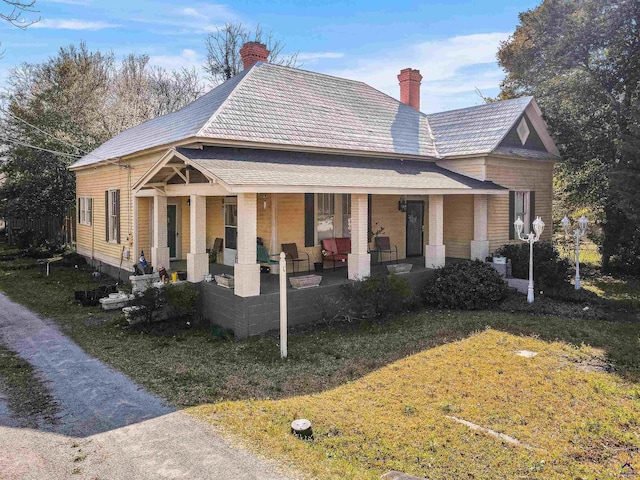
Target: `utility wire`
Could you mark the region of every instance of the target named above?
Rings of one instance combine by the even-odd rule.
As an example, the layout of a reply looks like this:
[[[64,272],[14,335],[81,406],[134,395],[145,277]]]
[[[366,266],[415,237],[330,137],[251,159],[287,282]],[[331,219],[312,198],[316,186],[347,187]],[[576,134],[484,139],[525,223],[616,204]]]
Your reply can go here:
[[[66,153],[47,149],[29,144],[18,140],[5,137],[0,137],[0,140],[9,142],[18,145],[38,150],[43,151],[57,155],[65,156],[77,159],[82,157],[81,155],[71,154]]]
[[[78,147],[47,132],[19,117],[4,109],[0,108],[0,112],[4,113],[25,124],[31,127],[45,135],[54,139],[61,143],[68,145],[75,149],[82,154],[86,155],[88,154]]]

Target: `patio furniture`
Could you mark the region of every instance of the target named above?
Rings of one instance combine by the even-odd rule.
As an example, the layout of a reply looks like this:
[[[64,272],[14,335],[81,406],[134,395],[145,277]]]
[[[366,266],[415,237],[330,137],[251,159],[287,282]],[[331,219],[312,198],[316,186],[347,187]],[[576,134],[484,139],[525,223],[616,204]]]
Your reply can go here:
[[[257,258],[259,265],[268,267],[268,272],[277,273],[277,267],[280,261],[275,258],[279,258],[279,254],[275,254],[269,255],[267,248],[263,245],[257,243]]]
[[[285,253],[286,261],[291,261],[295,277],[297,271],[300,271],[299,267],[296,271],[296,267],[300,262],[307,262],[307,272],[310,268],[310,260],[309,256],[306,252],[302,252],[307,258],[300,257],[297,247],[296,243],[289,243],[287,244],[281,244],[283,253]]]
[[[336,263],[342,263],[347,262],[349,253],[351,252],[351,238],[329,238],[322,240],[322,246],[324,258],[326,260],[333,261],[333,269],[335,272]]]
[[[223,238],[215,238],[214,243],[212,250],[212,251],[216,253],[216,263],[219,263],[220,256],[224,249],[224,243]]]
[[[388,252],[389,256],[389,261],[391,261],[392,254],[395,253],[395,263],[398,264],[398,250],[396,245],[391,245],[389,237],[381,237],[377,236],[379,237],[375,237],[375,243],[377,251],[379,255],[380,261],[383,262],[383,254]]]

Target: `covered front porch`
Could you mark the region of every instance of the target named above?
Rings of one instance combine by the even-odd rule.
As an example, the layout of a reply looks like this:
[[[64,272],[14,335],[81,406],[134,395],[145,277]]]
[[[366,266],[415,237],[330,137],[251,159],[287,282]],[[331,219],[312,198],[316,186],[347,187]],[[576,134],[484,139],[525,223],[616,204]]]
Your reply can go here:
[[[323,264],[322,285],[330,287],[386,271],[385,261],[395,260],[412,263],[414,275],[445,265],[445,258],[486,258],[489,253],[488,222],[489,196],[507,194],[506,189],[494,184],[459,175],[425,161],[415,161],[209,147],[201,149],[172,149],[134,185],[134,251],[150,251],[153,267],[186,271],[189,282],[201,283],[207,274],[226,273],[234,276],[234,290],[217,296],[227,298],[229,294],[243,298],[276,294],[278,276],[261,272],[258,243],[275,260],[285,244],[294,244],[301,262],[288,261],[288,272],[314,270],[314,264]],[[350,249],[336,268],[323,253],[323,239],[346,239]],[[377,253],[376,237],[387,238],[394,251],[393,255]],[[215,263],[209,260],[212,248],[216,253]],[[214,285],[202,287],[209,293]]]

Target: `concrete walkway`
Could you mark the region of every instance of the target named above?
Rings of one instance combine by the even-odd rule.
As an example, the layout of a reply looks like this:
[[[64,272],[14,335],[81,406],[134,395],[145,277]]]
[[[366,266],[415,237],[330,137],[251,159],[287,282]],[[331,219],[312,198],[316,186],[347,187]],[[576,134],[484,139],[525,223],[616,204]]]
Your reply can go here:
[[[33,365],[37,372],[48,385],[61,411],[57,424],[44,424],[37,430],[15,428],[18,419],[11,417],[0,398],[0,479],[61,479],[65,478],[118,479],[212,479],[223,478],[246,479],[285,479],[271,465],[244,451],[230,445],[209,427],[184,414],[174,411],[160,399],[148,393],[125,376],[88,355],[61,332],[51,320],[41,318],[0,293],[0,342]]]

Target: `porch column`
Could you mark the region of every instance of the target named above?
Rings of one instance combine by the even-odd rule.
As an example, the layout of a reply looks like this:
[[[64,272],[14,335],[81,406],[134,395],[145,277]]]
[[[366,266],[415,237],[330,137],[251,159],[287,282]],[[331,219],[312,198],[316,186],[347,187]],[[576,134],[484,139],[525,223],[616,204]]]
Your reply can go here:
[[[470,242],[471,250],[471,259],[474,260],[476,259],[484,261],[489,254],[489,243],[487,239],[488,209],[488,199],[487,195],[474,195],[474,240]]]
[[[445,246],[443,243],[443,195],[429,195],[429,244],[425,246],[425,266],[428,268],[437,268],[445,265]]]
[[[234,293],[239,296],[244,297],[256,296],[260,294],[260,266],[257,262],[257,249],[256,245],[257,229],[257,195],[254,193],[242,193],[237,196],[238,221],[237,230],[237,262],[234,266]]]
[[[168,245],[167,228],[167,197],[158,192],[154,194],[153,225],[154,225],[153,238],[153,246],[151,249],[151,259],[154,271],[158,271],[161,267],[170,268],[170,253]]]
[[[361,280],[370,275],[370,256],[367,252],[368,240],[368,194],[351,194],[351,252],[348,256],[348,278],[352,280]]]
[[[206,197],[199,195],[190,195],[190,250],[187,256],[187,281],[194,283],[201,282],[209,272],[209,265],[208,256],[206,252]]]

